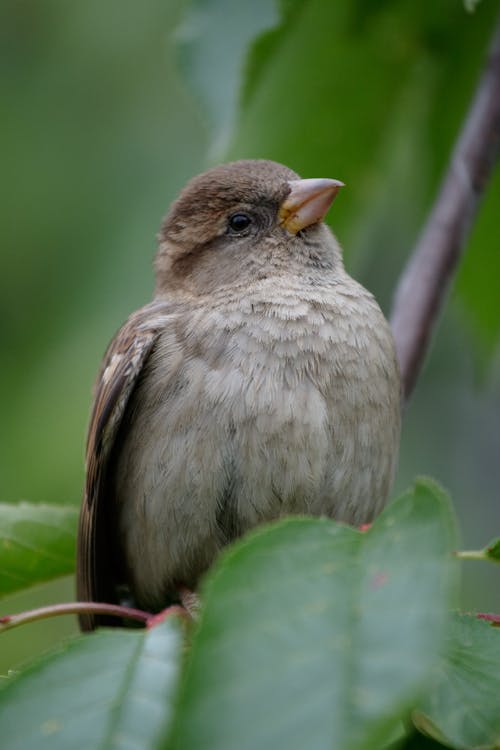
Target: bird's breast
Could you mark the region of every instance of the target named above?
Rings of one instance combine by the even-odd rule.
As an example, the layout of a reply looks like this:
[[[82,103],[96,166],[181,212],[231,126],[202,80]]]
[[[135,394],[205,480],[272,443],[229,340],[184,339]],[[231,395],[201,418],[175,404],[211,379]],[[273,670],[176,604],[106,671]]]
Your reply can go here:
[[[287,289],[272,295],[245,294],[192,309],[166,328],[159,339],[134,398],[128,430],[120,458],[118,494],[123,505],[122,524],[129,536],[129,556],[136,559],[146,587],[149,574],[140,539],[156,538],[150,566],[157,565],[162,549],[169,548],[164,570],[203,569],[220,545],[261,522],[294,512],[336,516],[342,520],[359,523],[369,520],[386,499],[393,475],[399,434],[399,380],[389,328],[373,298],[361,288],[347,286],[344,291],[311,289],[302,295]]]

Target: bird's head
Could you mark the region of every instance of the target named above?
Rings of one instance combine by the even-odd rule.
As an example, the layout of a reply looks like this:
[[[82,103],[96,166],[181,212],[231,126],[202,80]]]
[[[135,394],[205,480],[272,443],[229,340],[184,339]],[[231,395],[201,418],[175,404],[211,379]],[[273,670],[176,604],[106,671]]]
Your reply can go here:
[[[243,160],[213,168],[191,180],[171,207],[162,224],[156,263],[158,293],[168,292],[176,288],[187,288],[196,293],[210,293],[218,288],[243,284],[279,273],[304,271],[306,267],[329,268],[341,261],[337,242],[322,221],[332,202],[343,183],[332,179],[300,179],[296,173],[281,164],[264,160]]]

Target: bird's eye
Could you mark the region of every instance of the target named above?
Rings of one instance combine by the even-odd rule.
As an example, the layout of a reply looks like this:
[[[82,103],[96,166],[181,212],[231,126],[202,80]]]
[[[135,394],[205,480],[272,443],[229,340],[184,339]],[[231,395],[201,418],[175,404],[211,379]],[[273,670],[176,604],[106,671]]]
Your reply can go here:
[[[239,233],[247,229],[252,222],[252,220],[250,216],[244,213],[239,212],[232,215],[229,219],[229,226],[232,231]]]

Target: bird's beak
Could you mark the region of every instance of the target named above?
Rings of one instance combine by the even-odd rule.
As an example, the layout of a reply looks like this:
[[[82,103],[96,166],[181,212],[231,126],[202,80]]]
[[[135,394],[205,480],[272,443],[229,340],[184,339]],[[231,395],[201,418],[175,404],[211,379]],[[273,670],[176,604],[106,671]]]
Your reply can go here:
[[[279,210],[279,221],[290,233],[296,234],[305,227],[321,221],[326,214],[338,192],[344,185],[341,181],[324,178],[291,180],[289,183],[291,190]]]

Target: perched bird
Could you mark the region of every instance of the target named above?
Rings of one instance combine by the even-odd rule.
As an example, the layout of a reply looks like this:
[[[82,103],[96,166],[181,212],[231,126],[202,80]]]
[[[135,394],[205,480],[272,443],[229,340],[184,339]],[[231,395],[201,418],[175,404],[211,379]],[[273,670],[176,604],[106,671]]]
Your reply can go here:
[[[133,314],[110,343],[97,383],[88,439],[86,489],[80,517],[78,548],[78,598],[116,603],[126,591],[137,605],[155,612],[175,599],[179,587],[193,588],[224,546],[258,524],[293,513],[324,515],[354,524],[368,523],[381,509],[389,493],[397,459],[400,429],[400,380],[390,328],[373,296],[345,272],[339,244],[322,220],[343,183],[329,179],[303,179],[285,166],[266,160],[246,160],[215,167],[191,180],[171,207],[162,224],[156,261],[156,288],[153,301]],[[101,621],[84,615],[80,625],[89,630]]]

